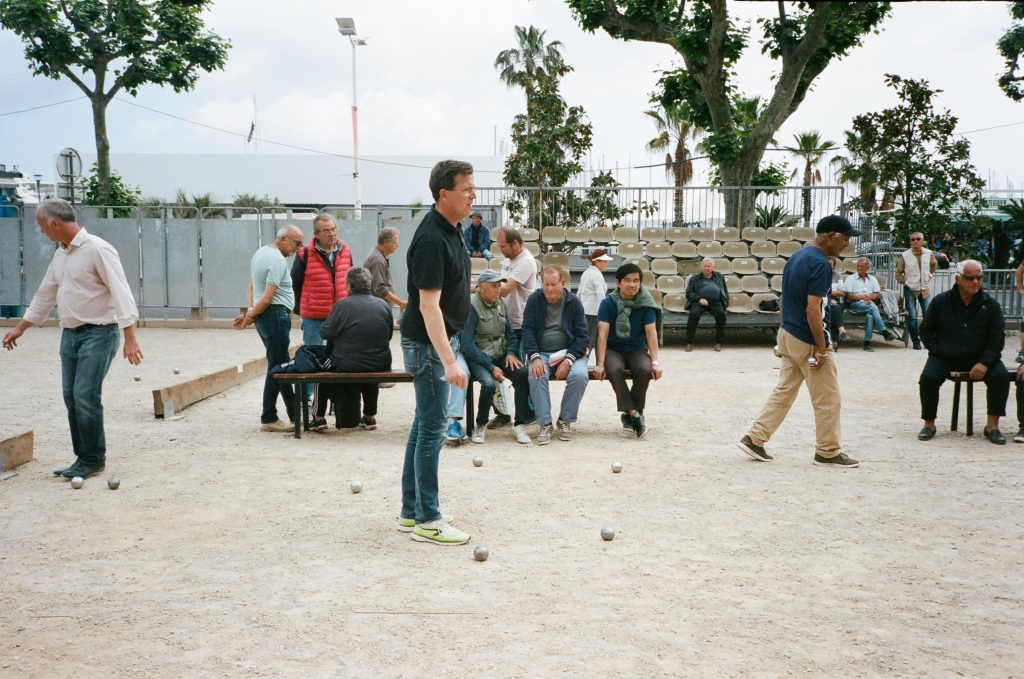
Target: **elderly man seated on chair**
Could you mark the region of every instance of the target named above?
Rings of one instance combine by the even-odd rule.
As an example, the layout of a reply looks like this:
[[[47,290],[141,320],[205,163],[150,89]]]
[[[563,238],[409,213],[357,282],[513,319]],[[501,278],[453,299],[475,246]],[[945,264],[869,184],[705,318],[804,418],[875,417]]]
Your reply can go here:
[[[954,286],[948,291],[935,295],[926,312],[920,335],[929,354],[919,381],[923,426],[917,437],[924,441],[934,438],[940,387],[953,371],[969,372],[971,379],[985,382],[987,389],[987,423],[983,434],[993,444],[1004,445],[1007,441],[998,428],[1000,416],[1004,416],[1009,389],[1009,375],[1001,359],[1004,342],[1004,317],[1000,304],[982,289],[982,265],[974,259],[958,263]]]
[[[879,309],[879,303],[881,296],[881,288],[876,278],[868,272],[870,268],[870,262],[867,258],[863,257],[856,262],[856,273],[848,276],[844,284],[848,308],[851,312],[865,315],[864,343],[863,351],[872,351],[871,342],[873,332],[879,331],[886,340],[894,340],[898,336],[891,330],[886,328]]]

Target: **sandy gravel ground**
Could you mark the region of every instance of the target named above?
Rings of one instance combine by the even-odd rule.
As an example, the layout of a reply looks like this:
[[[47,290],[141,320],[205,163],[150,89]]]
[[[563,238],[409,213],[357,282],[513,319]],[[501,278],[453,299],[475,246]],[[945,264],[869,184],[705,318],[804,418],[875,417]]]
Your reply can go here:
[[[947,430],[952,387],[943,390],[939,436],[920,444],[916,379],[925,356],[898,346],[840,351],[845,445],[863,466],[853,471],[812,466],[813,421],[805,393],[768,448],[778,457],[772,464],[750,462],[735,446],[778,377],[769,341],[753,337],[716,355],[704,340],[691,355],[676,347],[662,350],[666,379],[653,386],[648,406],[650,433],[642,442],[620,430],[609,385],[590,384],[574,440],[541,447],[516,445],[508,428],[489,433],[487,444],[445,448],[441,465],[442,507],[474,536],[469,546],[445,548],[413,542],[395,530],[403,450],[414,403],[410,384],[382,392],[379,431],[337,431],[296,439],[257,431],[261,383],[257,379],[183,411],[183,420],[153,422],[150,389],[228,366],[262,353],[253,331],[142,329],[145,364],[135,369],[118,357],[105,383],[108,472],[122,478],[117,492],[95,477],[77,492],[50,472],[69,461],[70,440],[59,389],[58,330],[32,329],[15,352],[0,355],[4,436],[34,428],[37,458],[0,485],[0,644],[0,677],[117,677],[812,676],[1012,677],[1024,675],[1024,514],[1024,444],[999,446]],[[474,562],[471,549],[481,543],[491,548],[487,563]],[[619,530],[614,542],[600,540],[603,524]],[[365,484],[359,496],[348,490],[353,478]],[[1011,336],[1004,357],[1011,362],[1017,339]],[[609,471],[613,460],[624,462],[621,475]]]

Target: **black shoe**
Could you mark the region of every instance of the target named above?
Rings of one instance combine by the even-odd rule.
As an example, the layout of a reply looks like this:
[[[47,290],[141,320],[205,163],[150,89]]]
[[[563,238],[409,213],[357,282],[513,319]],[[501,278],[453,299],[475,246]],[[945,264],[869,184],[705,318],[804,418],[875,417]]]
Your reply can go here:
[[[870,343],[865,343],[863,346],[863,350],[867,352],[873,352],[873,349]]]
[[[364,415],[361,419],[359,423],[360,428],[372,431],[377,429],[377,424],[375,416]]]
[[[61,476],[68,479],[76,477],[80,477],[84,479],[104,471],[105,467],[105,463],[98,463],[90,462],[79,459],[76,463],[62,472]]]
[[[324,418],[314,418],[308,427],[310,431],[318,432],[322,432],[328,430],[328,421]]]
[[[888,341],[894,341],[900,337],[892,330],[887,328],[882,332],[883,337]]]
[[[843,468],[857,468],[859,465],[859,461],[848,456],[844,452],[830,458],[823,457],[816,453],[813,459],[814,464],[822,466],[829,466]]]
[[[54,470],[53,473],[56,476],[62,476],[64,472],[71,468],[75,466],[79,463],[79,458],[76,457],[76,460],[72,464],[67,467],[60,469]]]
[[[753,459],[759,461],[769,461],[774,458],[767,453],[764,448],[753,443],[749,435],[745,435],[737,444],[740,449]]]
[[[922,350],[922,343],[918,340],[913,342],[913,349],[916,350]]]
[[[511,418],[509,415],[497,414],[491,420],[487,422],[486,429],[497,429],[511,423]]]
[[[637,438],[641,438],[646,434],[647,430],[644,416],[638,412],[636,415],[630,416],[631,424],[631,428],[634,432]]]
[[[620,414],[620,421],[623,429],[627,431],[634,431],[633,428],[631,419],[627,411]]]
[[[919,432],[917,436],[918,440],[925,441],[931,440],[936,434],[936,430],[934,427],[930,427],[924,426]]]
[[[992,443],[998,445],[1006,445],[1006,439],[998,428],[990,430],[986,429],[984,431],[984,436]]]

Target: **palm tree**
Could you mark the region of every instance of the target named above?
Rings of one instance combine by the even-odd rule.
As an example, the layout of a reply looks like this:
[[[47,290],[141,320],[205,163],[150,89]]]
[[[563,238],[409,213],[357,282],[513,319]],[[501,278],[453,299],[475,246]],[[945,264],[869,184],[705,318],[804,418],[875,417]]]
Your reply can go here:
[[[645,148],[653,152],[664,151],[671,148],[672,152],[666,154],[664,164],[666,175],[672,178],[676,189],[674,193],[674,209],[673,226],[683,226],[685,216],[685,193],[683,189],[693,178],[692,154],[686,143],[687,136],[696,140],[703,130],[673,109],[647,110],[643,113],[654,121],[658,135],[646,143]]]
[[[794,134],[795,147],[785,147],[785,149],[804,161],[802,201],[802,212],[805,227],[809,227],[811,219],[811,191],[809,187],[816,182],[821,182],[822,176],[817,167],[826,153],[832,151],[837,150],[838,146],[830,140],[822,140],[820,133],[815,131]],[[795,178],[801,170],[797,166],[790,178]]]
[[[874,157],[851,153],[849,157],[843,156],[836,156],[831,159],[830,164],[837,166],[837,179],[844,184],[852,183],[857,185],[860,209],[865,212],[875,212],[878,208],[877,193],[879,174]],[[847,148],[853,146],[856,138],[854,133],[850,131],[845,131]]]
[[[529,134],[532,122],[529,117],[531,110],[530,103],[542,80],[557,79],[572,71],[572,67],[566,64],[560,51],[562,43],[557,40],[545,44],[546,31],[531,27],[516,26],[515,30],[518,47],[504,50],[497,55],[493,66],[499,71],[499,78],[511,89],[519,87],[524,89],[527,99],[527,134]]]

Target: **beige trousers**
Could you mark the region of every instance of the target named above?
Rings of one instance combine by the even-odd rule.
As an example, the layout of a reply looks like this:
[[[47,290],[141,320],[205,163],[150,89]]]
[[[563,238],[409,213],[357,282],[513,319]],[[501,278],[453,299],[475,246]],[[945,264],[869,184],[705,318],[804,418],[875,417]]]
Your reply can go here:
[[[806,382],[815,417],[816,439],[815,452],[825,458],[835,457],[841,452],[840,439],[840,394],[837,371],[833,352],[829,349],[829,356],[819,368],[811,370],[807,362],[814,352],[814,345],[805,343],[780,328],[776,337],[782,361],[778,383],[756,420],[750,427],[748,435],[755,444],[763,446],[783,422],[798,394],[801,383]]]

